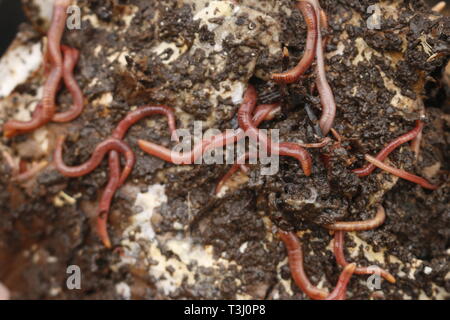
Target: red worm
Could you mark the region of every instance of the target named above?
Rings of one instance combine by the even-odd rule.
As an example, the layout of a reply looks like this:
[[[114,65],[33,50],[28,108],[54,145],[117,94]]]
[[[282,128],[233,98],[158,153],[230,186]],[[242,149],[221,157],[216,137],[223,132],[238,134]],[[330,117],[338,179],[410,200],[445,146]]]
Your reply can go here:
[[[253,117],[253,123],[257,128],[263,120],[271,120],[279,110],[280,108],[278,104],[274,104],[272,105],[261,105],[256,108],[255,113]],[[229,171],[221,178],[216,187],[215,192],[216,195],[220,193],[220,191],[228,179],[240,168],[245,172],[249,171],[246,166],[239,163],[242,163],[249,158],[249,153],[247,153],[240,159],[238,159],[237,163],[233,165]],[[241,133],[244,134],[244,132],[242,129],[238,129],[239,133],[236,134],[236,140],[240,140],[242,138]],[[228,141],[226,137],[225,137],[221,140]],[[215,143],[212,144],[217,147]]]
[[[73,120],[79,116],[82,112],[84,108],[84,98],[83,94],[76,81],[73,75],[73,71],[76,65],[79,58],[79,52],[77,49],[62,45],[60,49],[64,52],[63,79],[66,87],[67,87],[73,98],[73,104],[71,108],[65,112],[55,113],[51,121],[58,122],[69,122]],[[41,118],[43,110],[42,107],[42,103],[40,103],[33,114],[33,120]]]
[[[411,150],[415,153],[416,157],[416,160],[419,156],[420,152],[420,147],[423,136],[423,128],[412,141],[411,144]]]
[[[238,120],[240,126],[251,139],[259,142],[263,148],[268,148],[272,154],[273,153],[285,156],[289,156],[293,157],[299,161],[303,169],[304,173],[308,176],[311,174],[312,162],[311,157],[307,151],[299,145],[294,143],[282,143],[280,144],[272,142],[269,138],[254,125],[251,116],[256,105],[257,95],[255,88],[251,85],[249,85],[244,95],[244,99],[238,112]]]
[[[195,160],[202,156],[206,149],[206,147],[212,142],[209,140],[205,140],[195,145],[191,151],[183,153],[176,152],[157,144],[153,143],[149,141],[142,140],[138,140],[138,144],[141,149],[145,152],[151,155],[159,158],[167,162],[182,165],[194,164]]]
[[[165,161],[177,164],[192,164],[207,151],[213,148],[218,148],[228,144],[233,143],[241,139],[245,136],[243,130],[239,129],[220,134],[209,139],[203,139],[200,143],[196,144],[190,152],[182,153],[175,152],[169,149],[149,141],[139,140],[138,143],[141,149],[150,155],[155,156]],[[279,104],[270,104],[268,105],[260,105],[256,110],[252,120],[257,126],[264,120],[271,120],[279,110]]]
[[[245,170],[246,167],[242,165],[239,165],[239,161],[238,164],[233,165],[229,171],[223,176],[216,187],[215,193],[218,194],[223,186],[230,177],[240,168],[245,172],[247,173],[248,170]],[[331,138],[325,137],[322,142],[318,143],[313,143],[309,144],[299,143],[297,144],[304,148],[322,148],[327,145],[331,142]],[[248,154],[246,154],[246,159],[248,159]]]
[[[334,254],[336,258],[337,263],[343,267],[347,267],[348,263],[345,258],[344,252],[345,238],[345,231],[336,231],[333,244],[333,248]],[[378,267],[376,268],[357,267],[354,271],[355,274],[363,275],[366,274],[378,274],[391,283],[395,283],[396,279],[388,272]]]
[[[321,142],[317,143],[296,143],[299,145],[304,148],[322,148],[328,145],[332,140],[331,138],[327,137],[325,137]]]
[[[125,177],[119,179],[120,173],[120,160],[118,151],[112,149],[109,154],[109,181],[101,197],[99,204],[97,222],[97,231],[100,238],[106,248],[111,248],[111,242],[107,230],[108,213],[109,213],[112,200],[118,188],[125,182],[127,174],[125,172]],[[121,140],[125,137],[126,133],[132,125],[144,118],[156,114],[165,115],[168,119],[169,127],[172,137],[176,137],[176,121],[173,109],[167,106],[147,105],[148,106],[143,106],[127,114],[127,115],[118,125],[112,134],[112,138],[115,139]]]
[[[310,282],[304,270],[303,263],[303,252],[301,244],[294,232],[279,232],[279,237],[284,243],[286,247],[288,255],[289,264],[292,276],[295,282],[300,289],[307,295],[312,299],[319,300],[327,299],[328,294],[325,290],[319,289],[312,284]]]
[[[171,133],[172,137],[176,137],[176,121],[173,109],[167,106],[153,105],[146,105],[139,108],[129,113],[118,125],[112,135],[113,138],[119,139],[123,139],[126,133],[132,125],[144,118],[152,115],[157,114],[165,115],[168,119],[169,129]]]
[[[172,137],[177,138],[176,133],[176,121],[173,109],[167,106],[149,105],[139,107],[139,108],[127,114],[127,115],[118,125],[112,134],[112,138],[116,139],[121,140],[125,137],[126,133],[132,125],[146,117],[157,114],[165,115],[168,119],[169,129],[171,133]],[[118,157],[117,151],[111,150],[110,157]],[[110,159],[110,165],[116,163],[115,159]],[[121,179],[119,187],[125,182],[125,179]]]
[[[73,105],[67,111],[54,114],[52,121],[61,123],[64,122],[69,122],[77,118],[82,112],[84,108],[84,97],[82,92],[80,88],[73,75],[73,71],[78,61],[79,57],[79,52],[77,49],[66,46],[60,46],[64,56],[63,75],[64,84],[71,94],[73,98]]]
[[[318,0],[301,0],[301,2],[307,2],[314,7],[317,23],[316,59],[317,60],[316,73],[317,74],[316,85],[320,96],[322,108],[322,115],[319,121],[319,124],[323,134],[327,135],[332,127],[336,116],[336,105],[333,93],[327,80],[325,68],[324,56],[324,52],[323,48],[327,41],[322,41],[321,28],[323,23],[327,28],[328,20],[325,13],[320,6]]]
[[[432,190],[435,190],[439,188],[439,186],[431,184],[426,180],[425,179],[407,172],[403,170],[393,167],[382,162],[374,158],[369,155],[366,155],[365,157],[367,161],[368,161],[373,164],[377,167],[392,174],[396,176],[414,183],[418,184],[424,188]]]
[[[257,100],[257,93],[255,89],[252,85],[248,85],[248,87],[244,95],[242,104],[238,112],[238,120],[240,128],[244,130],[247,135],[253,140],[261,143],[263,147],[267,147],[270,149],[270,141],[266,135],[262,133],[252,121],[252,115],[256,106]]]
[[[146,105],[139,108],[127,114],[127,115],[118,125],[112,134],[112,137],[116,139],[121,140],[125,137],[126,133],[132,125],[133,125],[144,118],[152,115],[157,114],[165,115],[168,119],[169,129],[171,133],[172,137],[177,138],[176,133],[176,121],[173,109],[167,106],[151,105]],[[113,149],[110,153],[110,157],[119,157]],[[115,163],[114,159],[110,159],[110,164]],[[121,179],[121,186],[125,180]]]
[[[3,130],[5,138],[10,138],[18,135],[27,133],[35,130],[43,125],[41,114],[42,112],[42,105],[40,102],[36,107],[31,120],[24,122],[16,120],[10,120],[4,125]]]
[[[47,52],[51,68],[50,72],[44,86],[44,90],[42,102],[43,111],[42,120],[45,123],[51,120],[55,112],[55,102],[56,94],[61,79],[63,75],[63,58],[61,52],[61,41],[65,28],[67,17],[67,9],[71,2],[70,0],[55,0],[54,4],[52,22],[48,34],[48,43]]]
[[[209,149],[219,148],[224,146],[238,141],[245,138],[245,132],[240,128],[237,130],[232,130],[222,134],[215,136],[207,140],[212,142],[206,147],[206,151],[211,150]],[[276,113],[280,111],[280,106],[277,102],[277,104],[269,104],[259,105],[255,110],[252,120],[253,124],[257,127],[261,124],[262,121],[267,121],[271,120],[275,117]]]
[[[353,262],[352,264],[348,264],[343,270],[339,277],[338,282],[335,288],[325,299],[326,300],[345,300],[346,298],[346,292],[347,286],[354,272],[355,272],[356,266]]]
[[[117,190],[120,186],[120,162],[119,153],[115,151],[111,151],[109,155],[109,181],[101,197],[99,204],[97,218],[97,231],[100,238],[102,242],[106,248],[111,248],[111,242],[107,231],[107,227],[108,213],[109,213],[112,200]]]
[[[66,22],[67,14],[67,8],[72,1],[66,0],[55,0],[53,8],[53,14],[52,21],[48,33],[48,41],[46,59],[49,64],[51,64],[44,86],[43,98],[41,103],[42,107],[42,111],[36,114],[31,121],[25,122],[15,120],[11,120],[6,123],[3,128],[4,136],[8,138],[16,135],[33,131],[50,121],[54,115],[55,111],[55,102],[56,94],[61,79],[63,75],[63,60],[60,45]]]
[[[298,144],[289,142],[285,142],[278,144],[274,144],[272,150],[275,150],[275,154],[278,154],[282,156],[287,156],[295,158],[299,161],[306,176],[310,176],[312,172],[312,160],[311,156],[307,150],[306,150]]]
[[[356,266],[353,264],[348,265],[340,275],[337,286],[329,295],[327,291],[318,288],[311,284],[305,272],[303,264],[303,252],[301,244],[295,233],[281,231],[278,233],[280,238],[284,243],[287,249],[288,255],[288,259],[291,272],[293,278],[298,287],[307,295],[312,299],[316,300],[333,299],[345,299],[345,291],[349,280]]]
[[[320,11],[320,17],[321,27],[326,30],[328,30],[329,26],[328,17],[326,13],[322,8]],[[328,42],[328,38],[330,37],[325,37],[323,40],[323,48],[326,48]]]
[[[330,230],[341,231],[365,231],[374,229],[382,225],[386,218],[385,210],[383,206],[379,205],[377,209],[377,212],[374,218],[362,221],[344,222],[336,222],[329,225],[325,225],[325,229],[326,228]]]
[[[422,132],[424,125],[422,121],[418,120],[417,119],[415,128],[407,133],[397,138],[391,142],[376,155],[376,159],[380,161],[384,161],[393,151],[403,144],[412,140],[416,138]],[[352,172],[356,173],[359,177],[367,176],[371,174],[376,168],[375,164],[370,163],[365,166],[361,168],[352,170]]]
[[[82,165],[71,167],[65,165],[62,156],[62,150],[65,138],[62,136],[57,139],[56,146],[54,153],[54,161],[56,169],[63,175],[69,177],[80,177],[89,173],[96,169],[103,159],[106,153],[110,152],[112,150],[120,152],[124,154],[126,159],[126,165],[120,178],[120,185],[125,181],[131,172],[135,162],[135,157],[133,152],[129,146],[121,140],[110,138],[104,141],[97,146],[89,160]]]
[[[278,73],[272,74],[272,79],[277,82],[285,83],[287,84],[296,82],[306,71],[311,65],[314,59],[315,53],[318,34],[317,22],[317,18],[313,7],[308,3],[301,1],[296,3],[296,7],[301,11],[307,26],[307,37],[306,46],[304,54],[302,58],[295,68],[283,73]]]

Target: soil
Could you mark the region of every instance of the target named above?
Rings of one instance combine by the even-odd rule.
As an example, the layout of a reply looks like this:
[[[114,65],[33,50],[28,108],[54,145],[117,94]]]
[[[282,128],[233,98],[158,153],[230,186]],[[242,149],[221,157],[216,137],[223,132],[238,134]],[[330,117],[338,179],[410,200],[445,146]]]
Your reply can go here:
[[[297,231],[304,246],[306,271],[312,282],[332,290],[341,271],[330,249],[331,234],[321,226],[336,221],[366,219],[374,215],[377,202],[385,207],[388,218],[379,229],[346,236],[346,256],[360,265],[378,264],[398,278],[395,284],[384,282],[377,294],[367,287],[365,276],[354,276],[348,287],[349,299],[448,299],[450,295],[450,107],[444,73],[450,54],[450,18],[432,13],[423,1],[394,1],[390,13],[382,16],[380,31],[367,29],[367,7],[378,1],[321,0],[330,20],[329,41],[327,48],[327,76],[335,94],[338,110],[334,128],[343,136],[342,143],[311,151],[314,164],[312,176],[306,177],[295,160],[282,157],[277,175],[263,176],[259,165],[253,165],[247,178],[237,173],[224,196],[214,196],[214,188],[229,166],[223,165],[177,166],[144,154],[136,145],[139,138],[172,147],[165,119],[157,116],[133,126],[125,138],[139,158],[131,176],[114,200],[108,227],[115,250],[104,249],[95,234],[95,206],[109,175],[106,162],[91,174],[77,179],[64,178],[50,165],[33,180],[21,185],[10,182],[10,169],[3,162],[0,167],[0,281],[9,288],[14,299],[228,299],[243,298],[266,299],[308,299],[291,280],[285,249],[275,235],[278,228]],[[65,125],[50,124],[46,129],[50,151],[57,133],[68,133],[64,154],[65,163],[73,165],[86,161],[98,143],[108,137],[117,123],[134,107],[148,103],[169,105],[175,107],[179,126],[193,131],[194,121],[202,121],[204,128],[228,129],[237,127],[236,113],[239,106],[232,99],[240,84],[253,83],[260,96],[259,103],[282,102],[282,113],[260,127],[280,130],[280,141],[317,142],[320,138],[315,119],[320,116],[320,100],[310,92],[315,76],[310,70],[297,84],[281,86],[269,81],[269,74],[295,66],[304,51],[306,30],[302,15],[292,8],[292,1],[236,1],[243,9],[230,17],[208,20],[218,28],[211,31],[201,19],[193,19],[210,1],[78,0],[83,15],[82,30],[66,31],[63,42],[80,50],[81,56],[75,75],[87,101],[85,111],[77,120]],[[364,166],[364,153],[375,154],[389,142],[412,129],[417,118],[426,122],[418,160],[407,144],[391,154],[390,161],[396,166],[425,177],[441,187],[433,192],[378,171],[366,178],[359,178],[350,170]],[[136,197],[149,192],[163,184],[166,201],[160,199],[149,222],[156,235],[151,239],[142,239],[140,230],[126,231],[135,226],[134,217],[146,209],[136,205]],[[41,154],[28,151],[37,146],[28,135],[0,142],[25,161],[51,159],[51,152]],[[13,96],[35,96],[43,82],[40,72],[15,89]],[[82,269],[82,290],[68,290],[66,268],[75,264]],[[15,115],[14,98],[5,99],[5,121]],[[76,204],[55,205],[62,192],[74,198]],[[39,32],[27,23],[21,29],[31,34],[29,41],[41,38]],[[57,99],[61,106],[69,106],[71,96],[63,89]],[[282,47],[289,49],[289,58],[282,60]],[[329,159],[329,166],[324,166],[323,154]]]

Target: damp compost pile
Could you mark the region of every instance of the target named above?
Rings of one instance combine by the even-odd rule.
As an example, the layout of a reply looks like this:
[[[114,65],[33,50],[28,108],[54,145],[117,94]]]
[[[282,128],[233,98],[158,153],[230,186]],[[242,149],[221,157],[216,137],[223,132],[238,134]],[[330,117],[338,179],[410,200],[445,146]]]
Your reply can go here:
[[[450,103],[450,70],[446,67],[450,54],[450,18],[434,12],[423,1],[386,1],[320,0],[329,17],[328,44],[326,48],[327,76],[336,98],[337,112],[334,128],[342,137],[341,143],[310,150],[313,160],[312,175],[307,178],[295,160],[281,156],[278,173],[263,176],[260,164],[250,165],[248,174],[237,172],[217,196],[213,190],[230,166],[225,164],[174,165],[140,151],[137,139],[148,140],[170,148],[174,146],[164,117],[155,116],[139,122],[127,133],[126,140],[138,157],[131,176],[115,196],[107,226],[114,249],[105,249],[95,233],[96,205],[108,178],[107,160],[92,173],[80,178],[64,178],[52,165],[52,154],[57,136],[65,133],[64,161],[72,166],[88,160],[97,145],[110,136],[118,122],[139,106],[150,104],[168,105],[176,110],[177,127],[193,132],[199,123],[205,131],[212,128],[222,130],[238,128],[237,111],[247,86],[252,83],[259,95],[259,104],[281,103],[282,108],[273,120],[262,123],[261,129],[279,129],[280,141],[314,143],[320,138],[316,123],[321,113],[320,102],[313,90],[314,78],[313,67],[295,84],[281,85],[271,81],[270,74],[294,67],[304,52],[307,25],[290,1],[211,1],[77,0],[76,4],[81,10],[81,29],[66,30],[62,42],[81,51],[74,75],[85,97],[86,108],[79,118],[67,124],[50,124],[32,133],[0,141],[0,151],[25,164],[47,164],[35,177],[21,183],[13,182],[7,162],[0,155],[0,280],[16,299],[308,299],[292,281],[285,249],[275,230],[296,231],[304,249],[306,273],[315,285],[332,290],[342,269],[335,261],[331,245],[333,236],[321,226],[338,221],[365,220],[374,215],[374,204],[382,203],[388,216],[384,224],[375,230],[348,234],[346,238],[346,258],[363,266],[378,265],[397,277],[394,285],[383,280],[377,291],[367,285],[368,275],[354,275],[349,283],[347,297],[353,299],[448,299],[450,295]],[[3,83],[0,87],[0,127],[10,118],[28,120],[42,95],[43,72],[42,54],[49,7],[29,0],[23,2],[30,21],[22,25],[16,40],[0,63]],[[419,118],[425,123],[418,159],[406,144],[391,154],[389,160],[441,187],[433,192],[378,170],[363,179],[351,172],[365,164],[364,154],[377,154],[387,143],[411,130]],[[78,266],[82,273],[81,290],[69,290],[66,285],[68,266]],[[57,96],[58,105],[68,107],[72,99],[66,89]],[[366,8],[376,4],[382,13],[378,20]],[[330,165],[324,165],[324,153]]]

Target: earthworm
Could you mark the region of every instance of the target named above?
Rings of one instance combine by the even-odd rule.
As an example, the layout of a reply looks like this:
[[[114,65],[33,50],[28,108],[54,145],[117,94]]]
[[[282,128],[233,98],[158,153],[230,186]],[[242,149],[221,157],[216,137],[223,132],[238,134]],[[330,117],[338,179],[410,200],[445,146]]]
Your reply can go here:
[[[356,264],[352,263],[344,267],[344,268],[339,277],[338,282],[335,288],[325,299],[326,300],[345,300],[346,298],[346,292],[347,286],[356,268]]]
[[[310,176],[312,172],[312,160],[311,156],[308,151],[307,151],[302,147],[298,144],[289,142],[282,143],[273,145],[272,150],[275,150],[275,154],[278,154],[282,156],[289,156],[294,158],[299,161],[306,176]]]
[[[115,193],[120,186],[120,162],[119,153],[115,151],[111,151],[109,155],[109,180],[107,185],[101,196],[98,209],[97,220],[97,231],[100,238],[102,242],[106,248],[111,248],[111,242],[107,232],[107,228],[108,212],[109,214],[112,199]]]
[[[124,154],[126,159],[126,165],[120,178],[120,186],[125,181],[131,172],[135,162],[135,156],[131,148],[124,142],[118,139],[110,138],[104,141],[97,146],[89,160],[82,165],[71,167],[65,165],[62,156],[62,150],[65,139],[64,135],[57,138],[54,154],[54,161],[56,169],[63,175],[69,177],[80,177],[89,173],[96,169],[103,159],[106,153],[110,152],[112,150],[120,152]]]
[[[146,105],[140,107],[135,110],[128,113],[126,117],[121,121],[119,123],[115,129],[112,134],[112,138],[116,139],[121,140],[125,137],[126,133],[132,125],[146,117],[156,114],[160,114],[164,115],[168,118],[169,130],[172,136],[177,139],[176,128],[176,121],[173,109],[167,106],[157,105]],[[115,171],[120,170],[120,162],[113,158],[118,158],[117,151],[111,149],[110,154],[109,164],[110,162],[110,171]],[[111,166],[116,163],[118,163],[119,168],[112,169]],[[120,180],[119,187],[125,182],[126,178]]]
[[[128,113],[126,117],[121,121],[119,123],[114,131],[113,130],[112,136],[113,138],[121,140],[125,137],[126,133],[132,125],[146,117],[157,114],[165,115],[168,119],[169,130],[173,138],[177,139],[176,128],[176,121],[173,109],[167,106],[157,105],[147,105],[139,107],[135,110]],[[110,153],[110,157],[118,157],[117,152],[113,150]],[[116,163],[115,159],[110,159],[110,165]],[[121,179],[121,186],[125,180]]]
[[[141,149],[145,152],[151,155],[159,158],[167,162],[183,165],[194,164],[195,160],[202,156],[206,149],[206,147],[212,142],[209,140],[205,140],[195,145],[191,151],[183,153],[176,152],[162,146],[149,141],[143,140],[138,140],[138,144]]]
[[[274,104],[272,105],[260,105],[256,108],[252,121],[257,128],[263,120],[271,120],[279,110],[280,108],[278,104]],[[242,164],[240,164],[249,158],[250,154],[246,153],[245,155],[241,157],[219,181],[215,189],[215,195],[219,194],[223,186],[230,177],[240,168],[245,172],[249,171],[246,166]],[[238,129],[239,132],[235,134],[236,140],[240,140],[242,138],[241,134],[243,135],[244,133],[242,129]],[[219,140],[228,141],[227,138],[219,138]]]
[[[52,67],[45,83],[42,103],[43,111],[42,118],[44,122],[48,122],[53,116],[55,112],[55,102],[56,94],[61,79],[63,75],[63,58],[61,52],[61,41],[65,28],[67,16],[67,9],[71,2],[70,0],[55,0],[53,10],[52,22],[48,34],[48,42],[47,53]]]
[[[332,224],[326,225],[324,227],[330,230],[343,231],[365,231],[374,229],[380,226],[384,223],[386,216],[384,207],[380,204],[377,209],[377,212],[374,218],[362,221],[342,222],[336,222]]]
[[[423,136],[423,125],[422,127],[417,135],[411,142],[411,149],[415,154],[417,160],[418,158],[420,153],[420,149]]]
[[[56,94],[61,79],[63,75],[63,58],[61,52],[61,47],[60,45],[66,22],[67,14],[67,8],[71,1],[61,0],[57,0],[54,2],[52,22],[49,29],[47,37],[48,39],[46,57],[48,64],[51,65],[48,70],[47,78],[44,85],[44,91],[42,101],[42,112],[40,115],[40,126],[51,120],[55,112],[55,102]]]
[[[61,123],[64,122],[69,122],[73,120],[79,116],[82,112],[84,108],[84,98],[83,94],[76,81],[73,75],[73,71],[76,65],[79,58],[79,52],[77,49],[62,45],[61,49],[64,55],[63,68],[63,76],[64,84],[71,94],[73,98],[73,103],[72,107],[68,110],[64,112],[55,113],[53,117],[52,116],[52,121]],[[42,103],[39,103],[35,110],[31,121],[35,121],[41,118],[43,110]],[[24,132],[18,132],[16,133],[26,133]],[[30,130],[33,131],[34,129]]]
[[[288,255],[289,266],[293,278],[298,287],[307,295],[312,299],[317,299],[323,300],[328,296],[328,292],[320,289],[311,284],[304,270],[303,263],[303,252],[301,244],[297,237],[295,233],[281,231],[278,233],[280,238],[284,243],[286,247]]]
[[[321,8],[320,11],[320,19],[321,27],[323,27],[323,29],[328,30],[329,26],[328,17],[325,11]],[[328,41],[329,37],[328,36],[323,38],[323,48],[326,48]]]
[[[42,105],[40,102],[36,107],[31,120],[30,121],[26,121],[10,120],[4,125],[3,129],[4,135],[7,138],[15,137],[14,136],[31,132],[35,130],[44,124],[42,120]]]
[[[332,141],[331,138],[327,137],[325,137],[321,142],[315,143],[296,143],[299,145],[304,148],[322,148],[326,146]]]
[[[149,141],[139,140],[138,143],[142,150],[149,154],[157,157],[165,161],[177,164],[192,164],[207,151],[213,148],[217,148],[237,141],[243,138],[245,135],[242,129],[241,129],[220,134],[209,139],[205,139],[195,145],[191,151],[183,153],[179,153]],[[279,110],[279,104],[268,104],[258,106],[252,119],[252,120],[257,126],[264,120],[271,120]]]
[[[330,129],[332,134],[338,143],[341,144],[343,140],[342,136],[340,135],[338,131],[333,128]]]
[[[421,186],[426,189],[435,190],[439,188],[439,186],[431,184],[426,180],[425,179],[407,172],[403,170],[393,167],[384,163],[369,155],[366,155],[365,158],[368,161],[373,164],[377,167],[394,175],[398,177],[420,185]]]
[[[63,69],[63,76],[64,84],[71,94],[73,98],[73,103],[71,107],[67,111],[53,114],[52,121],[60,123],[65,122],[69,122],[77,118],[82,112],[84,108],[84,97],[82,92],[80,88],[73,75],[73,71],[78,61],[79,57],[79,52],[77,49],[62,45],[61,48],[64,56]]]
[[[254,141],[259,141],[264,147],[268,147],[270,149],[270,141],[267,136],[262,133],[255,125],[252,120],[252,115],[257,103],[257,93],[255,89],[252,85],[248,85],[248,87],[244,94],[243,101],[239,109],[238,114],[238,120],[240,128],[244,130],[247,135]]]
[[[223,186],[230,177],[240,168],[245,172],[247,171],[243,169],[247,167],[239,164],[239,159],[236,165],[235,163],[231,168],[220,180],[216,187],[215,193],[218,194]],[[317,143],[308,143],[310,144],[302,143],[297,143],[293,145],[299,145],[293,147],[294,151],[299,146],[305,148],[322,148],[330,143],[331,141],[330,137],[325,137],[321,142]],[[258,109],[266,105],[262,105],[257,107],[253,120],[256,126],[260,123],[254,120],[257,119]],[[297,157],[308,157],[310,154],[301,152]],[[310,174],[311,169],[308,165],[306,168],[306,172]],[[244,156],[245,160],[249,158],[249,154],[248,153]],[[305,163],[310,163],[307,159]],[[280,146],[287,145],[282,143]],[[264,111],[261,116],[265,117],[264,116]],[[267,120],[267,117],[264,118]]]
[[[345,258],[344,252],[345,238],[345,231],[336,231],[335,234],[333,244],[333,251],[336,258],[337,263],[343,267],[347,267],[348,263]],[[396,279],[388,272],[379,267],[375,268],[360,267],[356,267],[354,271],[355,274],[363,275],[364,274],[378,274],[391,283],[395,283]]]
[[[293,157],[299,161],[306,176],[311,175],[312,161],[311,157],[307,151],[299,145],[294,143],[285,143],[279,144],[273,142],[253,124],[251,116],[256,105],[257,95],[255,88],[251,85],[249,85],[244,95],[243,102],[238,112],[238,121],[240,126],[251,139],[261,143],[262,147],[267,148],[273,153],[285,156],[289,156]]]
[[[376,159],[380,161],[384,161],[393,151],[403,144],[412,140],[416,138],[422,131],[424,125],[422,121],[418,120],[417,119],[415,128],[407,133],[397,138],[391,142],[385,147],[376,155]],[[367,176],[371,174],[376,168],[375,164],[370,163],[365,166],[361,168],[352,170],[352,172],[356,173],[359,177]]]
[[[303,253],[302,246],[295,233],[280,231],[278,234],[280,238],[284,243],[287,249],[289,265],[294,281],[301,290],[312,299],[317,300],[330,300],[334,299],[337,300],[345,298],[345,291],[349,280],[355,269],[356,265],[354,264],[350,264],[346,266],[340,276],[337,284],[334,290],[330,294],[326,291],[318,288],[312,284],[310,282],[305,272],[303,264]]]
[[[67,13],[67,8],[71,2],[70,0],[55,0],[53,8],[53,15],[51,24],[48,32],[47,55],[47,60],[51,65],[44,86],[43,98],[41,103],[42,107],[42,111],[36,114],[31,121],[24,122],[15,120],[10,120],[5,124],[3,129],[5,137],[9,138],[16,135],[33,131],[50,121],[54,115],[55,111],[55,102],[56,94],[60,81],[63,76],[63,58],[61,52],[61,41],[66,23]]]
[[[228,172],[222,177],[217,185],[216,190],[216,194],[218,194],[227,180],[240,168],[245,172],[249,170],[243,170],[243,165],[235,164],[234,164]],[[326,137],[322,142],[316,143],[295,143],[304,148],[322,148],[328,144],[331,140],[330,138]],[[310,172],[311,168],[307,167],[308,172]],[[246,158],[248,158],[248,155],[246,155]],[[301,155],[304,156],[304,154]]]
[[[112,137],[118,139],[122,140],[129,128],[137,122],[144,118],[152,115],[157,114],[165,115],[168,119],[169,129],[172,136],[176,138],[176,121],[173,109],[167,106],[157,105],[146,105],[140,107],[133,111],[127,114],[127,116],[121,121],[113,132]]]
[[[97,231],[100,238],[106,248],[111,248],[111,242],[107,230],[108,213],[109,213],[112,200],[117,190],[125,181],[128,174],[125,173],[125,178],[119,179],[120,173],[120,160],[118,151],[112,149],[109,153],[109,181],[103,192],[99,203],[97,219]],[[167,106],[153,105],[145,105],[147,106],[142,106],[131,112],[118,124],[112,135],[113,139],[121,140],[125,137],[126,133],[132,125],[144,118],[156,114],[165,115],[168,119],[169,129],[173,138],[177,139],[176,130],[176,121],[173,109]]]
[[[307,37],[306,46],[304,54],[302,58],[295,68],[283,73],[278,73],[272,74],[272,79],[277,82],[281,82],[287,84],[296,82],[306,71],[311,65],[314,59],[318,34],[317,22],[317,18],[313,7],[308,3],[301,1],[296,3],[296,7],[301,11],[307,26]]]
[[[272,120],[275,116],[280,110],[280,106],[277,102],[276,104],[266,104],[260,105],[256,108],[253,116],[252,121],[255,127],[258,127],[262,121],[267,121]],[[245,137],[245,132],[240,128],[234,131],[231,131],[215,136],[211,138],[212,142],[206,149],[207,150],[214,148],[218,148],[231,143],[239,141]]]
[[[325,68],[324,55],[324,44],[322,40],[321,29],[321,24],[328,24],[325,12],[321,9],[319,2],[316,0],[301,0],[307,2],[312,5],[315,11],[317,23],[316,61],[317,60],[316,72],[317,76],[316,82],[316,86],[320,96],[322,108],[322,115],[319,121],[319,124],[324,136],[328,134],[333,125],[336,114],[336,105],[333,93],[327,80]]]

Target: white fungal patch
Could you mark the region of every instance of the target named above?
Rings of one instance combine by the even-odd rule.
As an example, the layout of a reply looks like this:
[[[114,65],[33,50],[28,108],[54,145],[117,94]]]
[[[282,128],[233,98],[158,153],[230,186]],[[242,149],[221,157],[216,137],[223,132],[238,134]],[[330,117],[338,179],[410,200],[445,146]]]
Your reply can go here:
[[[30,76],[34,72],[38,69],[41,64],[43,58],[41,48],[41,43],[36,43],[32,44],[18,46],[8,51],[0,60],[0,79],[4,79],[0,83],[0,98],[8,96],[14,89],[18,85],[26,81]]]
[[[158,290],[165,295],[169,295],[185,283],[189,285],[195,285],[198,280],[199,268],[207,268],[216,273],[215,278],[219,280],[225,276],[221,271],[234,265],[239,269],[235,262],[213,256],[213,246],[202,246],[195,243],[190,237],[184,236],[182,232],[178,234],[156,235],[152,225],[152,218],[155,213],[155,209],[168,201],[163,185],[157,184],[149,187],[147,192],[138,194],[134,206],[139,212],[131,218],[131,225],[124,231],[121,243],[125,251],[120,264],[135,265],[139,263],[144,263],[149,275],[155,279],[155,284]],[[126,291],[125,283],[118,288]],[[172,255],[166,256],[166,251],[170,251]]]
[[[103,106],[105,107],[110,106],[113,101],[113,96],[111,92],[107,92],[103,94],[98,98],[92,101],[92,105],[95,107]]]
[[[245,88],[245,86],[242,82],[238,82],[233,85],[232,95],[231,93],[232,102],[237,105],[241,103],[243,101],[243,97]]]
[[[47,154],[49,151],[49,143],[48,130],[45,128],[40,128],[33,132],[33,137],[34,139],[37,143],[42,151],[43,154]]]
[[[155,209],[167,201],[167,197],[165,193],[165,186],[158,184],[149,187],[147,192],[138,194],[134,206],[140,212],[132,217],[131,225],[124,231],[124,237],[128,238],[132,234],[136,240],[142,239],[145,240],[150,240],[154,239],[155,235],[151,222],[152,217]]]

